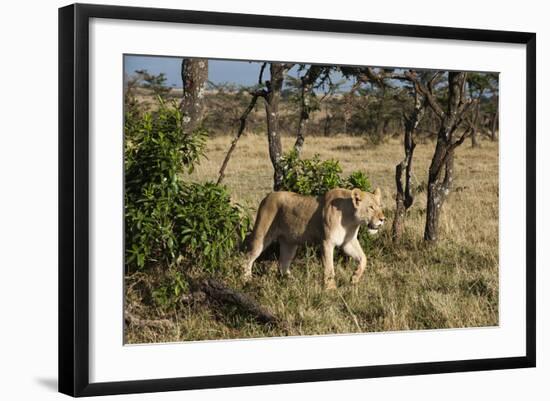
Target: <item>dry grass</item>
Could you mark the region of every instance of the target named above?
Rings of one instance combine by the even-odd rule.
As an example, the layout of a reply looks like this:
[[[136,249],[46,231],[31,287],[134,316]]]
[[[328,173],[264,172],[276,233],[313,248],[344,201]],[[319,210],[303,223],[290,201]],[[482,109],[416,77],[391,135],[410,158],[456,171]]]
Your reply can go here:
[[[471,148],[467,142],[457,150],[455,162],[455,189],[445,205],[440,222],[441,240],[437,245],[428,247],[422,241],[425,218],[425,192],[418,193],[415,202],[407,217],[405,238],[401,244],[394,245],[389,238],[389,227],[375,238],[367,249],[368,267],[361,283],[356,288],[348,284],[354,265],[340,255],[336,264],[338,288],[336,292],[325,292],[322,287],[322,271],[316,249],[303,249],[292,265],[293,279],[285,280],[278,277],[275,258],[268,256],[256,263],[253,282],[245,286],[240,279],[239,268],[243,256],[238,254],[227,262],[228,270],[220,274],[228,284],[251,295],[285,321],[285,329],[264,326],[233,309],[206,303],[179,303],[163,311],[146,303],[146,286],[127,287],[127,305],[135,313],[147,319],[170,319],[172,325],[144,327],[128,326],[127,341],[133,343],[294,335],[306,335],[377,331],[492,326],[498,323],[498,144],[484,141],[481,148]],[[377,146],[369,145],[360,137],[307,137],[303,157],[309,157],[318,152],[322,158],[339,159],[345,175],[354,170],[365,170],[374,186],[381,186],[386,215],[391,222],[394,206],[394,167],[403,156],[402,145],[397,139]],[[259,202],[271,189],[272,171],[267,152],[266,137],[245,134],[241,140],[229,164],[224,183],[229,187],[234,201],[246,206],[254,215]],[[188,179],[203,181],[217,179],[219,167],[231,140],[230,135],[210,139],[206,158]],[[429,141],[418,144],[415,152],[413,185],[424,188],[434,144]],[[293,138],[282,138],[285,149],[292,147]],[[136,277],[128,277],[129,284],[139,281]]]

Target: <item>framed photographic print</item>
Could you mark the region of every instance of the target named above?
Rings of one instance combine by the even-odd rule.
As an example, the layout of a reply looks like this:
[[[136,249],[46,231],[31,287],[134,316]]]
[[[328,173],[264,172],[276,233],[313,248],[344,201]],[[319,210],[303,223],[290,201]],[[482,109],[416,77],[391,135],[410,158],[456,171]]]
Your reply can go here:
[[[59,9],[59,391],[74,396],[83,396],[534,367],[535,363],[535,33],[528,33],[192,11],[78,4]]]

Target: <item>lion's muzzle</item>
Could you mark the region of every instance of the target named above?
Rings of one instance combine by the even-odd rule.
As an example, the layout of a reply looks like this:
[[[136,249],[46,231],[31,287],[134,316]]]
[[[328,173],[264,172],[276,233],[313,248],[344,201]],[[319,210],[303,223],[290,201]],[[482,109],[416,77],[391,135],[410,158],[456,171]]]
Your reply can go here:
[[[376,234],[381,226],[384,224],[384,219],[381,219],[376,222],[372,222],[372,221],[367,224],[367,227],[369,234]]]

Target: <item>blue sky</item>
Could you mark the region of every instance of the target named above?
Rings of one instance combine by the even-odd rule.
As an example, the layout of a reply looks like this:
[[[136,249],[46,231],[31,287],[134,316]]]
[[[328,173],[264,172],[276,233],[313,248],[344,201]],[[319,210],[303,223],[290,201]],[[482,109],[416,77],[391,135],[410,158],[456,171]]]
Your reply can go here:
[[[251,86],[257,83],[261,62],[254,62],[230,60],[215,60],[209,59],[209,80],[215,84],[226,83],[231,83],[236,85]],[[167,85],[171,87],[181,87],[181,58],[175,57],[143,56],[134,56],[126,55],[124,62],[125,73],[130,75],[137,70],[146,70],[151,74],[157,75],[161,73],[165,73],[167,80]],[[334,83],[339,81],[343,78],[339,73],[332,77]],[[297,72],[297,66],[291,70],[289,74],[296,76]],[[264,71],[264,79],[269,78],[269,70]]]
[[[228,82],[240,85],[251,85],[256,84],[261,63],[255,62],[251,62],[220,60],[209,60],[209,80],[216,84]],[[157,75],[161,73],[165,74],[167,78],[167,86],[181,87],[181,58],[169,57],[133,56],[125,56],[125,73],[132,74],[135,70],[146,69],[149,73]]]

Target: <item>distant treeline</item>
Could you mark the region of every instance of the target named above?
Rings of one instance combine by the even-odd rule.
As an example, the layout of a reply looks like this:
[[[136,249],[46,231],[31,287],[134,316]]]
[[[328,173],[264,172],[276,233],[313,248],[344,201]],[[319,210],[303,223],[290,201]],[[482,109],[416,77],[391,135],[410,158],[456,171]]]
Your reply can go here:
[[[402,136],[404,121],[403,115],[410,112],[412,105],[410,98],[410,89],[401,86],[382,88],[373,84],[346,92],[326,93],[318,92],[313,95],[312,110],[308,124],[308,136],[331,136],[340,134],[358,136],[363,136],[373,143],[377,143],[389,137]],[[233,135],[239,124],[239,120],[250,101],[249,88],[240,87],[230,84],[211,86],[205,93],[204,99],[205,107],[204,127],[210,136]],[[287,86],[281,93],[279,116],[279,132],[286,136],[295,136],[299,122],[301,96],[297,87]],[[479,129],[478,133],[494,140],[498,129],[498,90],[487,87],[479,97],[480,105]],[[257,134],[265,134],[266,128],[264,104],[257,103],[247,119],[246,132]],[[419,139],[437,136],[439,121],[435,114],[428,109],[417,130]],[[154,98],[158,91],[149,85],[138,84],[136,91],[143,102],[151,106],[157,104]],[[166,88],[160,95],[166,99],[180,101],[182,94],[182,89]]]

